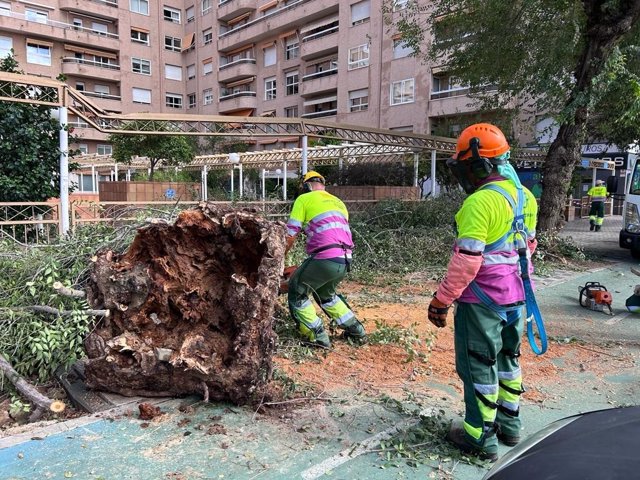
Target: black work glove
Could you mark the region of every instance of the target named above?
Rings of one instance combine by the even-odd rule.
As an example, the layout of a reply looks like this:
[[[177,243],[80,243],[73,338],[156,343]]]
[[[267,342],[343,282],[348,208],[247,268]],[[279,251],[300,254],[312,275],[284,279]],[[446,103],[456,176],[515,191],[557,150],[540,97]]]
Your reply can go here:
[[[446,326],[446,322],[448,311],[451,305],[446,305],[439,300],[435,296],[429,304],[428,311],[428,318],[430,322],[438,328],[442,328]]]

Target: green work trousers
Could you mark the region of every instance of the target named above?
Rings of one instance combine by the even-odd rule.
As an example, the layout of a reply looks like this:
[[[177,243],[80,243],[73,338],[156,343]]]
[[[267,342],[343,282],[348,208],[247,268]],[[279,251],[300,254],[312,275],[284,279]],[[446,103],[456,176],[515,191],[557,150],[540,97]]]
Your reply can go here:
[[[506,313],[497,313],[481,304],[462,303],[458,302],[454,316],[456,369],[464,385],[465,416],[464,424],[467,440],[489,452],[497,450],[497,440],[494,434],[496,428],[509,435],[519,435],[521,424],[519,413],[519,396],[522,391],[522,377],[518,359],[523,331],[522,310],[512,312],[508,317]]]
[[[605,206],[603,201],[592,201],[589,213],[589,219],[592,224],[602,226],[603,223]]]
[[[298,325],[301,334],[310,341],[314,340],[314,333],[322,329],[322,320],[318,317],[310,296],[314,298],[326,314],[340,326],[355,317],[353,313],[348,306],[336,292],[337,287],[347,273],[347,264],[325,259],[317,260],[310,256],[296,270],[289,282],[288,303],[292,314]]]

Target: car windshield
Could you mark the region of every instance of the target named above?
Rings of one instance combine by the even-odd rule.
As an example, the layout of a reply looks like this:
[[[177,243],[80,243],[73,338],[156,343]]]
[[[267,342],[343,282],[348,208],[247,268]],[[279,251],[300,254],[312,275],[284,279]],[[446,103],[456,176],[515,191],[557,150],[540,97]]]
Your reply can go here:
[[[636,161],[635,167],[634,169],[629,191],[630,194],[640,194],[640,161]]]

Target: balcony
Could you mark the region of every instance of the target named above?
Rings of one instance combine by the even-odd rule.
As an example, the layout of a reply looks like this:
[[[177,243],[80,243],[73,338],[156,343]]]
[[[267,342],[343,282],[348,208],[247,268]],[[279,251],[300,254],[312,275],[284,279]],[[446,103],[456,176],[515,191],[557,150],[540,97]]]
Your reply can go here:
[[[218,20],[223,21],[227,21],[245,13],[255,11],[256,9],[256,0],[229,0],[222,2],[218,2]]]
[[[108,19],[118,19],[118,0],[93,0],[89,1],[83,0],[59,0],[59,6],[60,10],[64,10],[72,12],[76,12],[82,14],[89,14]]]
[[[302,114],[301,117],[309,119],[333,116],[335,117],[337,114],[337,108],[333,108],[335,109],[330,109],[322,111],[316,111]]]
[[[72,57],[62,57],[62,73],[69,76],[73,75],[78,76],[102,79],[107,78],[113,81],[120,81],[120,65],[95,61]]]
[[[256,76],[258,68],[257,70],[256,60],[252,58],[244,58],[220,66],[218,76],[219,81],[225,83],[241,79],[245,77]]]
[[[302,77],[302,81],[300,91],[301,96],[305,97],[330,91],[335,91],[338,86],[338,67],[333,68],[308,74]]]
[[[252,19],[246,23],[225,32],[221,32],[218,36],[218,51],[224,51],[240,47],[248,42],[256,42],[269,39],[276,35],[298,28],[300,24],[300,18],[316,18],[325,16],[337,10],[337,4],[323,1],[301,0],[296,1],[288,0],[279,4],[280,8],[269,13]],[[298,9],[302,4],[305,9]],[[238,0],[230,0],[230,4]]]
[[[319,23],[313,24],[301,30],[302,41],[301,44],[301,58],[304,60],[310,58],[329,54],[337,51],[338,47],[338,35],[339,29],[337,16],[324,20]]]
[[[249,85],[250,86],[246,86],[231,88],[221,88],[220,93],[218,109],[220,113],[232,112],[244,109],[255,109],[257,106],[257,101],[255,88]]]
[[[335,90],[328,95],[306,100],[303,103],[303,110],[302,118],[319,118],[323,117],[336,116],[337,112],[337,93]]]
[[[460,86],[444,90],[434,91],[430,92],[430,100],[428,103],[428,117],[448,116],[467,113],[477,111],[477,106],[472,105],[472,99],[468,96],[471,90],[467,87]],[[487,86],[482,90],[495,90],[495,86]]]
[[[25,14],[14,12],[10,12],[7,14],[3,14],[2,30],[43,37],[58,40],[62,39],[86,44],[100,44],[100,48],[119,50],[119,35],[115,33],[104,32],[61,22],[37,18],[28,18]]]

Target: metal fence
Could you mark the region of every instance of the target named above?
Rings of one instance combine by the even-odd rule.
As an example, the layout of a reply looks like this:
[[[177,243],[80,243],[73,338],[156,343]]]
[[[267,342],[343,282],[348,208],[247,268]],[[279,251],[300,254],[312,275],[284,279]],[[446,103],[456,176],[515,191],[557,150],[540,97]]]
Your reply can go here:
[[[72,231],[83,225],[101,223],[117,226],[129,223],[141,222],[152,217],[173,218],[182,210],[193,208],[201,202],[187,201],[96,202],[83,200],[70,202],[70,210]],[[60,203],[56,202],[10,203],[0,203],[0,239],[10,239],[23,244],[33,244],[50,243],[56,240],[60,234]],[[261,214],[270,219],[286,221],[292,206],[292,201],[215,201],[207,203],[222,208],[249,209]],[[355,213],[365,211],[378,203],[378,200],[344,201],[350,213]]]

